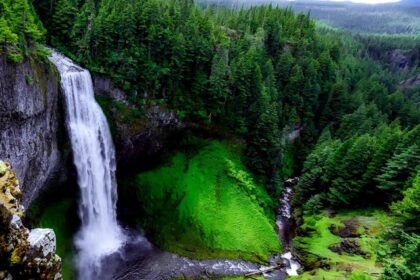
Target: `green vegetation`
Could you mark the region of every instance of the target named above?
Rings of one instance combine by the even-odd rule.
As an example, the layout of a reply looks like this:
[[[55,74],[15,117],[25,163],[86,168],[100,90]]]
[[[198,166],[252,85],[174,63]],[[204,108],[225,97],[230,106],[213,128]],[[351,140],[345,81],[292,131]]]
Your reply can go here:
[[[350,30],[353,32],[361,32],[375,34],[402,34],[413,37],[419,35],[420,31],[420,7],[417,0],[412,1],[410,6],[404,3],[381,5],[371,5],[352,3],[349,1],[330,1],[314,0],[310,1],[260,0],[239,1],[235,0],[198,0],[198,2],[208,5],[222,5],[230,7],[240,8],[241,6],[262,5],[266,4],[270,2],[284,7],[291,7],[294,11],[302,13],[310,13],[312,17],[324,25],[330,25],[338,28]]]
[[[391,224],[391,220],[386,212],[382,210],[373,210],[343,211],[343,210],[332,216],[332,213],[324,213],[316,215],[304,215],[303,219],[304,221],[299,230],[304,234],[294,239],[294,245],[299,257],[303,260],[306,266],[314,268],[322,268],[301,275],[298,279],[313,279],[309,277],[319,277],[314,279],[351,279],[365,279],[363,278],[357,278],[360,271],[370,274],[372,278],[376,278],[383,272],[383,268],[378,262],[378,251],[380,250],[381,238],[380,234],[385,228]],[[331,247],[342,242],[343,238],[339,235],[340,231],[344,235],[349,235],[345,238],[355,243],[359,254],[344,252],[335,252],[331,250]]]
[[[145,113],[152,105],[173,112],[189,127],[210,129],[221,132],[229,131],[232,142],[209,141],[185,148],[177,142],[178,150],[166,164],[140,174],[132,182],[124,183],[123,198],[135,193],[135,217],[147,233],[161,248],[195,258],[224,257],[266,261],[270,253],[280,250],[274,227],[273,202],[275,195],[281,192],[281,180],[294,174],[302,174],[294,198],[299,235],[295,240],[296,250],[310,271],[301,275],[300,279],[362,279],[379,278],[409,280],[418,278],[420,155],[420,88],[403,88],[400,83],[420,74],[419,37],[355,34],[315,24],[307,13],[296,15],[290,10],[268,5],[233,9],[216,6],[197,5],[191,0],[36,0],[35,7],[47,30],[47,42],[96,73],[108,75],[128,95],[129,105],[98,97],[114,131],[123,124],[125,129],[140,130],[146,123]],[[28,1],[0,1],[0,44],[12,60],[21,61],[30,42],[42,40],[42,30]],[[419,22],[414,9],[405,13],[396,26],[390,23],[379,26],[393,33],[418,33]],[[61,229],[62,225],[54,217],[55,212],[44,211],[41,221]],[[400,16],[402,12],[379,11],[371,20]],[[358,224],[350,237],[340,236],[339,231],[350,224]],[[298,128],[301,134],[291,143],[287,142],[288,134]],[[366,27],[366,19],[350,14],[358,20],[356,28]],[[345,17],[338,16],[335,21],[347,21]],[[66,209],[54,205],[57,213]],[[383,210],[356,210],[371,207]],[[29,15],[27,21],[14,20]],[[27,83],[37,82],[27,77]],[[325,210],[338,212],[335,216]]]
[[[5,53],[8,59],[14,62],[21,62],[35,44],[42,39],[45,31],[34,10],[31,1],[25,0],[0,0],[0,55]]]
[[[180,119],[200,125],[211,125],[223,130],[228,130],[247,141],[243,160],[252,171],[266,180],[268,186],[273,193],[279,187],[282,144],[281,132],[292,130],[296,125],[303,124],[308,128],[299,141],[307,153],[309,143],[317,137],[319,125],[324,126],[339,108],[332,108],[333,103],[329,102],[333,87],[338,90],[342,89],[340,80],[338,46],[335,39],[318,38],[314,22],[306,15],[294,15],[292,11],[269,7],[260,7],[236,11],[220,8],[205,9],[188,0],[154,0],[118,1],[111,0],[91,1],[60,0],[55,2],[41,0],[36,2],[36,7],[48,30],[48,40],[57,48],[93,71],[109,75],[117,85],[128,93],[133,104],[141,113],[152,103],[176,112]],[[324,115],[322,124],[317,121],[320,115]]]
[[[325,132],[312,152],[308,157],[304,165],[304,174],[299,184],[296,199],[298,201],[303,201],[312,197],[319,197],[322,204],[328,206],[340,207],[341,206],[377,204],[383,206],[390,201],[401,199],[404,190],[408,187],[416,173],[416,168],[420,164],[419,141],[420,125],[410,130],[402,130],[398,124],[385,125],[380,119],[378,121],[364,115],[358,116],[359,110],[352,114],[345,116],[338,131],[338,135],[345,134],[340,138],[332,140],[329,131]]]
[[[280,246],[277,235],[274,229],[274,218],[272,208],[273,202],[264,189],[262,185],[258,183],[242,164],[238,152],[239,147],[234,148],[235,145],[213,141],[206,144],[195,153],[178,153],[174,155],[168,164],[157,169],[140,174],[137,178],[136,186],[139,203],[145,210],[145,216],[139,217],[143,227],[163,249],[200,259],[214,257],[222,257],[239,258],[256,261],[266,261],[271,253],[280,252]]]

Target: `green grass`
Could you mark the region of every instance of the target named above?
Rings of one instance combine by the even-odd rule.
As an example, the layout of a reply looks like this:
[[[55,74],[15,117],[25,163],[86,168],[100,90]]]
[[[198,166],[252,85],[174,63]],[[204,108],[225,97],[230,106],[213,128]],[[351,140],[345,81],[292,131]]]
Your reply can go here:
[[[331,269],[333,270],[331,270],[318,269],[310,272],[306,272],[296,277],[290,277],[287,279],[300,280],[371,280],[372,278],[367,273],[360,271],[355,271],[351,272],[347,271]]]
[[[377,258],[377,252],[379,248],[379,235],[383,229],[391,220],[384,211],[375,209],[366,209],[368,210],[339,211],[335,217],[329,217],[324,213],[317,215],[304,215],[304,223],[300,229],[308,234],[295,238],[294,243],[297,248],[320,258],[332,268],[329,270],[318,269],[301,275],[298,279],[348,279],[348,271],[362,271],[371,275],[375,278],[383,272],[383,269]],[[333,252],[328,248],[332,245],[341,242],[341,237],[332,233],[329,229],[330,225],[343,226],[343,221],[351,219],[356,216],[359,226],[358,231],[362,236],[355,238],[360,245],[361,249],[370,255],[366,258],[360,255],[340,254]]]
[[[199,259],[220,257],[229,258],[238,258],[256,261],[266,261],[271,253],[280,251],[280,244],[274,228],[274,213],[272,209],[273,201],[267,194],[263,186],[257,183],[241,162],[239,148],[235,153],[234,146],[211,140],[195,154],[178,153],[164,166],[141,174],[137,177],[136,184],[138,199],[144,210],[142,226],[162,249]]]

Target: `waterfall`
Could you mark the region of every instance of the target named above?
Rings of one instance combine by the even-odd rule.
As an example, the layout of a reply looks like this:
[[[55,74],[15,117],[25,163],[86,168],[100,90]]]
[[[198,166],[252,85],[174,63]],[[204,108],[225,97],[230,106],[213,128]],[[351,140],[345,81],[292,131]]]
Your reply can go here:
[[[124,235],[116,220],[116,202],[117,198],[115,172],[116,167],[114,147],[107,121],[100,107],[95,101],[92,80],[89,72],[75,64],[69,59],[53,50],[50,59],[57,67],[61,77],[61,85],[64,95],[66,114],[66,124],[71,143],[74,160],[78,175],[78,182],[81,193],[79,208],[79,213],[81,221],[81,228],[75,238],[75,244],[78,251],[76,262],[79,273],[79,279],[88,280],[97,278],[101,270],[101,260],[106,256],[118,250],[124,241]]]

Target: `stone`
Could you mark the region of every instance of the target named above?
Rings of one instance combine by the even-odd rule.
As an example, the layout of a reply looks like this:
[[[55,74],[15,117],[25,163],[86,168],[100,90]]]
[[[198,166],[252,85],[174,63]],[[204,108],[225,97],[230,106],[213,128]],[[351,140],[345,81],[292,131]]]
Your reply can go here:
[[[0,55],[0,121],[1,125],[0,134],[0,158],[12,165],[19,178],[23,193],[22,204],[27,207],[36,197],[39,191],[53,183],[55,176],[59,177],[64,172],[59,172],[63,165],[59,148],[59,141],[60,135],[65,135],[62,129],[62,119],[60,107],[60,96],[58,75],[48,63],[34,62],[30,59],[18,64],[9,62],[4,55]],[[33,77],[34,83],[28,84],[26,80],[28,76]],[[2,171],[0,166],[0,176]]]
[[[359,226],[359,222],[356,218],[353,218],[343,221],[344,227],[342,226],[338,226],[332,223],[329,227],[330,232],[334,234],[343,238],[353,238],[360,237],[362,233],[363,229]]]
[[[8,168],[0,179],[0,262],[1,266],[0,279],[28,279],[51,280],[61,280],[61,259],[55,254],[56,244],[55,233],[50,229],[34,229],[30,231],[24,225],[21,218],[24,212],[24,207],[20,204],[21,193],[19,187],[19,182],[13,170]]]
[[[54,231],[51,229],[41,229],[37,228],[30,231],[28,239],[29,243],[29,250],[31,250],[35,252],[40,252],[43,257],[47,257],[49,255],[54,253],[56,249],[56,239]]]
[[[348,238],[344,238],[340,243],[331,245],[329,248],[330,250],[339,254],[343,254],[344,253],[352,255],[354,254],[359,255],[366,257],[368,257],[368,254],[361,249],[359,244],[357,240],[352,239]]]
[[[0,177],[5,175],[6,171],[10,168],[9,167],[5,162],[1,161],[0,162]]]
[[[122,116],[121,112],[114,106],[110,108],[103,108],[106,112],[115,128],[114,138],[116,151],[117,163],[120,170],[130,170],[133,166],[137,166],[154,159],[167,150],[170,149],[171,143],[174,143],[174,137],[183,130],[186,129],[186,125],[178,119],[175,113],[164,109],[156,105],[144,107],[144,113],[132,122],[127,122]],[[93,83],[95,94],[114,102],[122,103],[128,111],[135,109],[130,103],[127,94],[113,85],[110,79],[102,75],[93,75]]]

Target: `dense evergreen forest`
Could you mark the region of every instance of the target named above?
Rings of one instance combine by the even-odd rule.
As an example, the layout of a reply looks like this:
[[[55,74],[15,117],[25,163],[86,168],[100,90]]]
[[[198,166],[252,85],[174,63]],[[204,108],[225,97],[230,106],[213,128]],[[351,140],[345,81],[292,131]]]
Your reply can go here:
[[[311,234],[319,230],[328,231],[328,224],[321,230],[318,222],[328,218],[327,212],[337,212],[339,217],[345,211],[379,211],[388,217],[376,240],[377,246],[369,251],[383,266],[380,280],[420,280],[420,88],[400,86],[408,79],[420,73],[420,46],[417,38],[360,34],[317,25],[310,14],[296,14],[290,9],[266,5],[233,9],[222,6],[200,5],[188,0],[0,0],[0,53],[17,64],[31,57],[43,59],[49,54],[44,45],[50,45],[96,74],[106,75],[129,96],[130,122],[140,119],[150,107],[156,106],[175,113],[179,120],[194,127],[217,132],[218,137],[239,145],[240,156],[232,156],[227,177],[221,180],[238,180],[245,191],[241,203],[246,206],[246,196],[252,197],[252,202],[262,207],[265,214],[272,221],[275,198],[282,194],[284,180],[292,176],[301,176],[293,197],[294,215],[297,222],[297,236],[294,243],[305,271],[313,271],[312,277],[325,273],[322,279],[338,279],[331,268],[334,264],[319,265],[322,254],[311,247]],[[162,184],[174,184],[173,189],[181,188],[183,183],[166,174],[182,174],[178,166],[214,164],[209,169],[215,177],[220,178],[218,167],[226,163],[218,156],[232,153],[214,142],[209,148],[193,156],[187,154],[184,145],[165,170],[149,171],[138,176],[135,182],[148,186],[141,190],[147,195],[139,199],[147,208],[143,213],[158,212],[154,199],[158,188],[164,193],[171,193]],[[150,220],[142,224],[146,231],[155,235],[155,241],[166,250],[189,254],[168,241],[169,233],[159,233],[155,227],[158,223]],[[252,260],[247,251],[255,251],[262,258],[277,247],[252,243],[239,256]],[[181,234],[191,225],[173,222],[166,230]],[[402,66],[391,57],[395,50],[402,52],[410,60]],[[353,273],[350,279],[379,279],[361,267],[361,274]],[[175,200],[165,205],[165,223],[172,223],[171,207],[178,207]],[[200,189],[192,174],[186,173],[188,183]],[[188,206],[182,206],[182,215],[188,215]],[[311,274],[304,273],[299,279],[311,279]],[[193,253],[192,257],[206,258],[205,254]],[[259,211],[249,210],[248,215],[261,215]],[[268,232],[264,240],[273,240]],[[299,135],[290,142],[293,133]],[[213,252],[209,256],[221,257]],[[220,242],[214,237],[213,244]]]

